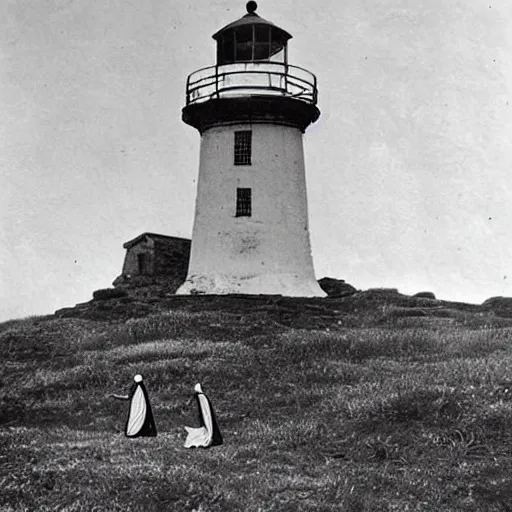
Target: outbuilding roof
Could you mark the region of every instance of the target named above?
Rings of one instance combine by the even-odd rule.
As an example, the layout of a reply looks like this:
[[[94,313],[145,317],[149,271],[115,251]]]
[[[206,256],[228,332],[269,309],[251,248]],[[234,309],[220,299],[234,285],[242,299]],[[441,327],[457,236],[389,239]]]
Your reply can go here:
[[[176,237],[159,234],[147,232],[145,232],[133,239],[123,244],[123,248],[128,249],[141,242],[147,237],[157,240],[162,241],[166,241],[170,242],[175,241],[189,242],[190,244],[190,239],[180,238],[182,237]]]

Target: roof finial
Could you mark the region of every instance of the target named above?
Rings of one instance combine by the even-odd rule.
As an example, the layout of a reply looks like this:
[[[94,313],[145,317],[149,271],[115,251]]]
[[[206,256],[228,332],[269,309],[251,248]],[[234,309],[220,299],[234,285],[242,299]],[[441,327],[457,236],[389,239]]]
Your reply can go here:
[[[252,0],[251,0],[247,2],[246,7],[248,13],[250,14],[254,14],[257,8],[257,4],[256,1]]]

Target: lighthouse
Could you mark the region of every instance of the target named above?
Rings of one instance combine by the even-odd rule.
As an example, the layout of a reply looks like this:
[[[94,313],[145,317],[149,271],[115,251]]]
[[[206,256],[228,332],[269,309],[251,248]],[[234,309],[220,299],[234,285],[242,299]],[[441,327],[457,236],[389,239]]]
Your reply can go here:
[[[261,294],[310,297],[326,296],[315,279],[309,234],[303,138],[306,128],[318,119],[316,76],[308,71],[288,63],[288,42],[292,36],[286,31],[258,15],[256,2],[248,1],[247,14],[216,32],[213,37],[217,45],[216,64],[194,72],[188,77],[186,87],[186,104],[182,112],[182,120],[199,131],[201,139],[196,201],[189,267],[186,280],[178,290],[177,294]]]

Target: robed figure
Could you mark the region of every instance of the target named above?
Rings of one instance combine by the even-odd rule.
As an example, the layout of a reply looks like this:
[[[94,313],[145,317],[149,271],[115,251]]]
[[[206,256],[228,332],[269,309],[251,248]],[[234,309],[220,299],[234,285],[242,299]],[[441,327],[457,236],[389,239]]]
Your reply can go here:
[[[223,444],[223,440],[212,405],[209,399],[203,392],[200,384],[196,384],[194,391],[198,407],[200,427],[185,427],[188,434],[184,445],[186,448],[199,447],[209,448],[209,447]]]
[[[130,401],[130,406],[125,428],[125,435],[130,438],[137,437],[153,437],[157,435],[155,423],[152,412],[148,394],[141,375],[134,376],[134,383],[131,388],[128,396],[112,395],[116,398],[121,399],[126,399]]]

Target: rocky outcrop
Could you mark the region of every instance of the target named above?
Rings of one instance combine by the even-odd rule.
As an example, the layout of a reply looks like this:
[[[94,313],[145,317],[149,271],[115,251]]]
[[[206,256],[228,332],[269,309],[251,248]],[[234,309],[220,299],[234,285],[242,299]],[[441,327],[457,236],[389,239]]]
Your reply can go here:
[[[323,291],[327,294],[329,298],[338,298],[348,296],[353,294],[358,291],[351,285],[342,280],[328,277],[325,277],[317,281],[319,284]]]
[[[490,310],[495,314],[502,317],[512,317],[512,297],[495,296],[497,297],[492,297],[486,300],[482,303],[482,308],[488,311]]]
[[[512,308],[512,297],[495,296],[497,297],[492,297],[485,300],[481,305],[488,308]]]
[[[421,291],[423,292],[419,292],[413,295],[413,297],[418,298],[422,298],[431,299],[435,300],[436,298],[435,294],[433,292],[427,291]]]
[[[184,282],[185,276],[145,276],[137,275],[133,276],[127,275],[120,275],[112,283],[115,289],[123,290],[132,295],[145,295],[152,290],[161,291],[166,294],[174,294],[180,285]]]
[[[93,292],[93,300],[108,300],[114,298],[119,298],[124,297],[128,294],[124,290],[120,289],[112,288],[103,289],[97,290]]]

